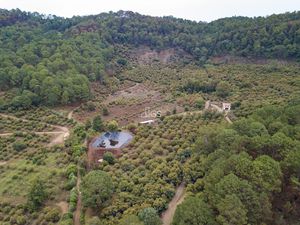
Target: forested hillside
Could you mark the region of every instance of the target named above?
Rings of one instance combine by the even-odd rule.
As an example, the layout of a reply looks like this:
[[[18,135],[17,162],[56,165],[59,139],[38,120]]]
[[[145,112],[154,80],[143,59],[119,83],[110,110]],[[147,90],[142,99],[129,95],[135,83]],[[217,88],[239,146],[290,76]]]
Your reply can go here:
[[[194,184],[189,187],[191,191],[195,193],[194,197],[190,197],[179,207],[174,220],[174,225],[193,224],[291,224],[299,217],[297,206],[298,200],[297,193],[299,189],[298,183],[299,147],[299,115],[300,109],[298,105],[284,108],[268,106],[258,110],[249,118],[239,120],[229,127],[219,130],[211,129],[203,130],[195,144],[194,153],[191,160],[195,162],[193,166],[198,165],[199,170],[197,174],[188,170],[191,174],[187,173],[185,179],[192,179]]]
[[[256,18],[236,17],[221,19],[209,23],[191,21],[169,17],[152,17],[124,11],[104,13],[90,16],[67,18],[24,12],[17,10],[0,10],[0,224],[7,225],[188,225],[299,225],[300,211],[300,52],[300,12],[295,12]]]
[[[0,90],[12,90],[10,99],[15,96],[9,104],[3,100],[0,101],[2,107],[12,106],[25,108],[35,104],[56,105],[88,100],[90,95],[89,83],[95,81],[105,82],[106,71],[115,66],[124,66],[127,61],[114,54],[118,45],[129,46],[133,48],[140,46],[148,46],[157,50],[172,48],[182,49],[187,53],[194,57],[196,63],[201,64],[208,62],[211,57],[215,56],[230,55],[260,58],[274,58],[294,60],[300,60],[300,13],[298,12],[254,18],[238,17],[217,20],[210,23],[196,22],[170,17],[156,17],[144,16],[136,13],[120,11],[116,13],[103,13],[95,16],[77,17],[66,19],[54,16],[46,16],[35,13],[29,13],[18,10],[0,10],[0,17],[0,52]]]

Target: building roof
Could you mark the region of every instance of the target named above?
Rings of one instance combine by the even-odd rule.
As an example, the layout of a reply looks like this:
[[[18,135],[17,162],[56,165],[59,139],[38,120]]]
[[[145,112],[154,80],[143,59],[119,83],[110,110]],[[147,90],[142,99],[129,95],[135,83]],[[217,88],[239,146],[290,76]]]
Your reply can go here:
[[[155,120],[149,120],[140,122],[138,123],[142,124],[147,124],[155,122]]]

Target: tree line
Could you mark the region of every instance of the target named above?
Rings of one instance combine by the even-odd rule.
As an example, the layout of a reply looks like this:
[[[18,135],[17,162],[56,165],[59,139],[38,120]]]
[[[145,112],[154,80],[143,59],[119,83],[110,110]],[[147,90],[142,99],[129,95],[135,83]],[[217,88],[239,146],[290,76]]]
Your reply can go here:
[[[134,47],[146,45],[157,50],[169,48],[180,48],[193,56],[197,63],[204,64],[211,56],[228,55],[268,58],[278,58],[299,60],[300,55],[300,12],[295,12],[256,18],[236,17],[217,20],[210,23],[197,22],[169,17],[156,17],[144,16],[137,13],[124,11],[105,13],[93,16],[75,17],[66,19],[51,15],[43,15],[36,13],[30,13],[17,10],[2,10],[0,12],[0,42],[1,46],[0,53],[0,90],[12,90],[11,94],[15,99],[10,98],[12,104],[7,105],[0,101],[2,105],[16,107],[26,107],[39,104],[50,105],[66,104],[78,101],[83,101],[89,98],[89,82],[96,81],[104,82],[106,69],[110,68],[111,61],[117,54],[115,50],[119,44]],[[128,61],[118,57],[117,64],[124,67]]]

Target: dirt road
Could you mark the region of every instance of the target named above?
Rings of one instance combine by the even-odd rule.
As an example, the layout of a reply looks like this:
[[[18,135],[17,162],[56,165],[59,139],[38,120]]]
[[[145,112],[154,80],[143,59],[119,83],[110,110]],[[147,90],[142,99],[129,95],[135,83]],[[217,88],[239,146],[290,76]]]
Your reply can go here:
[[[38,135],[43,135],[47,134],[49,135],[53,135],[54,137],[48,145],[50,147],[59,144],[63,144],[65,140],[69,137],[70,133],[69,128],[67,127],[49,124],[41,122],[40,123],[46,124],[51,127],[58,131],[52,131],[46,132],[48,131],[42,132],[33,132]],[[17,120],[20,120],[26,122],[31,122],[31,121],[26,119],[20,118],[15,117],[15,116],[4,114],[0,114],[0,116]],[[11,132],[7,133],[4,133],[0,134],[0,137],[9,136],[15,134]]]
[[[72,110],[68,113],[67,117],[68,119],[72,119],[74,110]]]
[[[5,161],[0,161],[0,166],[2,166],[8,163]]]
[[[170,225],[172,222],[176,209],[179,204],[183,202],[185,195],[184,193],[185,185],[184,183],[181,183],[180,186],[177,187],[176,192],[173,198],[170,203],[169,202],[168,209],[162,214],[161,218],[163,223],[163,225]]]

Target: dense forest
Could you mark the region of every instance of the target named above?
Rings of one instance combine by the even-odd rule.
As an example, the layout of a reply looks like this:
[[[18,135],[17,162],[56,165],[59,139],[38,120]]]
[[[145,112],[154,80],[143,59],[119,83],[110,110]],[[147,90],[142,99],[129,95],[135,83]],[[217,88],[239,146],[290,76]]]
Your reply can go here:
[[[169,48],[176,48],[181,49],[192,56],[199,65],[208,61],[213,56],[231,55],[264,58],[273,58],[299,60],[300,56],[300,13],[298,12],[254,18],[238,17],[217,20],[210,23],[196,22],[170,17],[156,17],[144,16],[137,13],[121,11],[114,13],[103,13],[95,16],[75,17],[67,19],[50,15],[46,16],[36,13],[29,13],[18,10],[0,10],[0,42],[1,46],[0,53],[0,90],[12,89],[11,97],[15,96],[9,104],[1,100],[2,107],[28,107],[32,105],[56,105],[88,100],[90,95],[89,83],[95,81],[105,82],[106,71],[115,66],[125,66],[127,61],[116,54],[118,44],[134,47],[141,46],[148,46],[157,50]]]
[[[178,225],[189,224],[207,224],[291,224],[293,220],[299,217],[297,206],[298,199],[297,194],[299,187],[299,181],[297,173],[299,173],[299,124],[299,105],[282,108],[268,106],[258,110],[250,118],[238,120],[230,127],[221,130],[211,129],[204,131],[196,142],[192,159],[196,163],[192,165],[202,169],[195,175],[191,170],[185,175],[189,182],[194,183],[190,187],[195,194],[178,207],[174,224]]]

